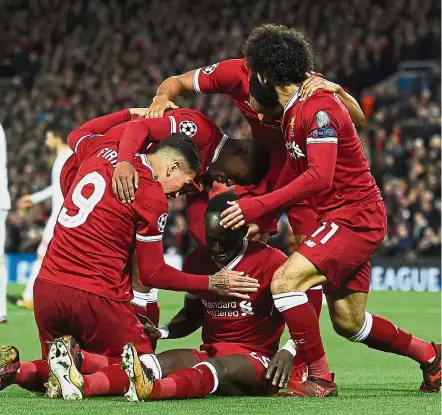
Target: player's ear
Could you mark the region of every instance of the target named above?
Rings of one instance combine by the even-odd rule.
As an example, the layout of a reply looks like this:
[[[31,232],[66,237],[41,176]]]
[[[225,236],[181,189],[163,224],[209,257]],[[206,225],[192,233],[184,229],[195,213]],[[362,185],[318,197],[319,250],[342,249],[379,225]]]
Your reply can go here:
[[[241,144],[239,144],[235,150],[235,151],[234,155],[236,156],[243,157],[248,154],[248,148],[245,146]]]
[[[180,168],[179,163],[178,161],[175,161],[168,167],[167,172],[167,176],[169,177]]]

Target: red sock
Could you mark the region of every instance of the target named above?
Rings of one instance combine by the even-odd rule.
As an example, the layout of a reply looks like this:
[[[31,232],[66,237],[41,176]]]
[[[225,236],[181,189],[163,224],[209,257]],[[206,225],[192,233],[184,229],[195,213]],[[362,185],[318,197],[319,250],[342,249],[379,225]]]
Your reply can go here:
[[[299,354],[296,354],[293,361],[293,367],[292,374],[290,380],[290,382],[301,382],[305,380],[305,377],[308,373],[306,364],[303,359]]]
[[[379,350],[409,357],[421,364],[426,363],[434,357],[436,353],[432,344],[415,337],[411,334],[397,327],[390,321],[382,317],[366,313],[366,321],[363,327],[359,333],[351,338],[350,340],[362,342],[371,348]]]
[[[158,327],[160,315],[160,310],[159,306],[157,302],[152,302],[154,303],[147,303],[145,310],[145,316],[157,327]],[[151,340],[152,348],[154,352],[156,350],[157,342],[156,340]]]
[[[84,396],[88,397],[95,396],[120,396],[125,394],[129,387],[129,378],[119,364],[117,364],[105,367],[90,375],[86,375],[83,377],[84,381]]]
[[[156,327],[158,327],[160,315],[160,311],[158,303],[156,300],[158,290],[153,289],[148,293],[141,293],[134,290],[134,298],[131,303],[134,311],[137,316],[143,325],[145,323],[144,319],[140,318],[139,315],[146,317]],[[151,341],[153,352],[156,349],[157,341]]]
[[[323,294],[322,287],[319,286],[312,289],[307,290],[306,295],[307,293],[308,300],[313,307],[319,320],[320,315],[321,315],[323,299]]]
[[[108,366],[121,363],[121,359],[119,358],[105,356],[88,352],[82,350],[83,359],[80,371],[83,374],[91,374],[97,372],[98,370]]]
[[[310,378],[310,376],[331,381],[332,379],[331,375],[326,359],[325,354],[323,357],[316,361],[312,363],[308,366],[308,375]]]
[[[292,339],[295,343],[297,352],[306,363],[309,368],[309,376],[320,377],[327,380],[331,380],[331,376],[325,358],[325,354],[320,333],[318,318],[305,293],[300,292],[288,293],[273,295],[275,306],[283,316],[287,325]],[[313,366],[313,373],[310,369],[310,366],[317,361],[323,362],[319,365],[321,369],[317,372],[318,365]],[[328,376],[323,376],[328,370]]]
[[[157,327],[158,327],[160,316],[160,310],[159,306],[157,302],[152,302],[154,303],[147,303],[145,310],[145,316]]]
[[[314,289],[310,289],[306,292],[309,302],[313,307],[319,320],[322,309],[323,296],[322,287],[315,287]],[[291,380],[295,382],[303,380],[307,370],[305,362],[300,354],[296,354],[294,358],[293,364],[293,368]]]
[[[14,383],[25,389],[32,391],[41,392],[45,392],[45,387],[44,385],[47,381],[49,377],[49,370],[48,363],[44,360],[34,360],[36,361],[24,362],[20,362],[20,368],[15,378]]]
[[[218,384],[218,379],[216,375],[216,371],[210,363],[202,363],[193,368],[187,368],[171,373],[167,378],[158,380],[155,381],[151,397],[151,399],[163,399],[186,398],[196,398],[205,396],[215,391]]]

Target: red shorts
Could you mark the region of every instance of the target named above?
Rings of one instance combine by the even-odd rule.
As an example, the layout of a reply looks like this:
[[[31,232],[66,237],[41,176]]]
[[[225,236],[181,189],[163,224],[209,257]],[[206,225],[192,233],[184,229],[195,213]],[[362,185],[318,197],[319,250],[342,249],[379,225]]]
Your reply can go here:
[[[73,336],[77,341],[82,349],[90,352],[107,356],[120,357],[124,344],[132,342],[140,354],[153,353],[150,341],[143,331],[142,326],[134,313],[133,308],[130,302],[118,302],[84,291],[66,286],[56,284],[37,278],[34,287],[34,312],[40,339],[43,359],[46,359],[49,347],[47,343],[57,338],[68,334]]]
[[[276,393],[276,389],[270,384],[266,378],[266,372],[271,358],[259,352],[252,351],[251,349],[240,344],[230,343],[214,343],[212,344],[204,344],[200,346],[200,350],[192,349],[193,352],[199,363],[209,358],[222,357],[232,355],[243,355],[254,365],[256,372],[256,388],[255,388],[246,394],[255,395],[267,395]]]
[[[386,213],[383,201],[374,201],[362,207],[345,207],[328,213],[321,217],[319,222],[321,224],[297,250],[320,269],[328,279],[328,283],[324,285],[324,292],[329,292],[343,287],[360,292],[368,292],[370,285],[370,259],[375,250],[382,244],[386,233]]]
[[[306,204],[299,204],[291,208],[287,213],[289,223],[294,235],[310,235],[317,227],[317,223],[316,216],[312,209]]]

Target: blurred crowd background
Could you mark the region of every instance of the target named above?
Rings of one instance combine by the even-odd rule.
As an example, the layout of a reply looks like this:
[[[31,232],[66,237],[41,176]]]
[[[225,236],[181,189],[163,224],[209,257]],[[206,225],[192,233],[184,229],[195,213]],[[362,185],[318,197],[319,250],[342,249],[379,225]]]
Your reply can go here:
[[[297,27],[312,39],[317,58],[316,67],[326,78],[342,85],[361,101],[369,124],[360,134],[376,179],[382,191],[388,209],[389,233],[380,254],[390,256],[440,256],[441,224],[440,48],[440,2],[432,0],[349,0],[345,1],[333,0],[310,2],[299,0],[220,0],[215,3],[202,0],[28,0],[3,0],[0,5],[0,120],[7,134],[10,189],[13,207],[8,220],[7,252],[31,252],[36,249],[51,206],[45,203],[24,211],[17,210],[15,202],[21,195],[38,191],[48,185],[53,156],[44,146],[43,121],[58,117],[69,129],[99,115],[132,106],[148,106],[159,84],[166,77],[225,59],[239,57],[242,41],[255,25],[269,21]],[[210,116],[232,137],[250,137],[249,127],[240,112],[223,96],[197,96],[176,102],[201,110]],[[184,199],[170,201],[171,214],[164,241],[167,248],[182,255],[192,247],[187,230]],[[398,71],[401,61],[433,61],[431,68],[404,85],[400,80],[384,83],[385,79]],[[285,250],[290,250],[290,231],[283,217],[281,224],[282,231],[272,242]]]

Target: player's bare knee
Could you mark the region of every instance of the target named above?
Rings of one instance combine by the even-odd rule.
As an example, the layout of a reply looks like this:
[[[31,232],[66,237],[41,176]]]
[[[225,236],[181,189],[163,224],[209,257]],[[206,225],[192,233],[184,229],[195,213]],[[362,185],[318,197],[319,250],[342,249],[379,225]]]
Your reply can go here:
[[[210,363],[214,368],[217,374],[218,380],[221,383],[227,380],[228,376],[228,368],[223,363],[220,359],[214,358],[210,358],[203,361],[209,363]]]
[[[343,337],[348,338],[353,336],[359,332],[364,323],[364,313],[361,317],[358,313],[343,313],[341,314],[337,314],[331,315],[331,319],[332,323],[334,329],[337,334]]]
[[[283,279],[284,271],[284,265],[282,265],[274,272],[271,284],[270,286],[272,294],[277,294],[281,293],[281,284]]]

